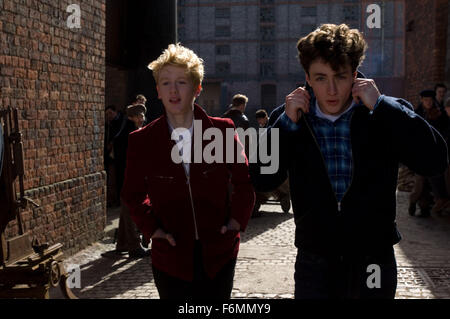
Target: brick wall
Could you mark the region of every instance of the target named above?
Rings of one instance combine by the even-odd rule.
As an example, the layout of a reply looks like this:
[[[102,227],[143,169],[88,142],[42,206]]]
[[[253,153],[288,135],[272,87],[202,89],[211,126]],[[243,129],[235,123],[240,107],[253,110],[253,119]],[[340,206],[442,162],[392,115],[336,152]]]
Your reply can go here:
[[[105,193],[105,174],[103,168],[105,64],[105,0],[61,0],[0,0],[0,81],[1,86],[0,108],[11,106],[19,109],[20,125],[23,134],[26,195],[37,201],[41,207],[23,212],[24,227],[43,242],[63,242],[65,254],[71,254],[81,249],[102,236],[106,220]],[[70,29],[66,23],[71,13],[66,12],[68,6],[76,2],[81,10],[81,28]],[[8,238],[17,234],[17,226],[14,220],[5,231]]]
[[[427,0],[415,1],[406,1],[406,64],[406,98],[416,105],[419,103],[419,92],[424,89],[430,88],[434,88],[435,83],[445,81],[445,65],[446,49],[448,0]]]
[[[123,68],[111,66],[106,66],[106,83],[107,83],[105,99],[105,105],[115,105],[119,109],[124,110],[131,102],[128,98],[128,83],[129,71]]]

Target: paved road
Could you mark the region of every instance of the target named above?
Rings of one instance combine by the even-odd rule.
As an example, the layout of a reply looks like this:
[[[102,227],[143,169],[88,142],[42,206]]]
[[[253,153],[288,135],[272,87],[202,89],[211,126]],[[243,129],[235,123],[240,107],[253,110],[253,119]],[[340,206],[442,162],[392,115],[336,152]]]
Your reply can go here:
[[[262,216],[251,220],[247,230],[242,236],[241,247],[236,268],[235,281],[232,298],[293,298],[294,284],[293,276],[296,251],[293,243],[295,230],[292,212],[284,214],[279,205],[262,205]],[[408,193],[398,192],[397,200],[398,210],[398,224],[403,237],[401,243],[395,246],[398,268],[398,286],[396,298],[406,299],[415,298],[450,298],[450,216],[433,216],[427,219],[407,215],[407,203]],[[151,257],[132,260],[125,258],[110,259],[101,257],[102,252],[114,249],[111,237],[105,237],[103,241],[96,243],[64,261],[66,265],[75,264],[81,267],[81,289],[73,289],[74,293],[81,298],[108,298],[116,299],[131,298],[135,299],[148,298],[159,298],[154,284],[150,265]],[[51,295],[56,298],[60,297],[59,291],[52,290]],[[117,220],[110,218],[112,223],[108,228],[115,227]]]

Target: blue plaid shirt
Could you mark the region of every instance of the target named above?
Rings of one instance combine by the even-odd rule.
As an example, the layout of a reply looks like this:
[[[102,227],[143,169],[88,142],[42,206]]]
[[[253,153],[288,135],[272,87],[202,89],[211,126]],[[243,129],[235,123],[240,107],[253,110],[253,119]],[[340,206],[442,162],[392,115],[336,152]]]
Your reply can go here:
[[[317,142],[320,148],[327,169],[331,184],[339,203],[350,185],[352,174],[352,152],[350,134],[350,122],[354,109],[352,108],[341,116],[334,122],[327,119],[321,118],[314,115],[305,117],[314,133]]]
[[[353,107],[341,115],[337,120],[333,122],[327,119],[318,117],[315,103],[311,103],[310,116],[306,117],[307,121],[313,132],[318,144],[324,159],[330,181],[338,202],[341,201],[351,182],[352,174],[352,151],[350,135],[350,123],[351,117],[354,111]],[[293,131],[298,129],[301,125],[291,121],[284,111],[279,118],[281,127],[289,131]],[[378,105],[383,95],[378,98],[371,113]]]

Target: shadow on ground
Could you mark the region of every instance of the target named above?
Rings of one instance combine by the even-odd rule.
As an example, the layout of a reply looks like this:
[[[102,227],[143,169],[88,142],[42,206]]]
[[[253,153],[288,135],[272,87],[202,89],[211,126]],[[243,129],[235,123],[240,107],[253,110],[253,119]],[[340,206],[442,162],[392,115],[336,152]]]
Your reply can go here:
[[[244,243],[270,230],[275,228],[288,220],[293,219],[293,215],[290,211],[289,213],[269,211],[269,209],[272,209],[273,205],[279,205],[277,204],[266,204],[261,207],[259,216],[251,218],[248,224],[246,231],[241,233],[241,243]]]
[[[398,192],[397,197],[397,221],[399,230],[403,238],[395,248],[401,253],[397,260],[398,267],[405,267],[405,271],[409,271],[411,278],[415,277],[415,283],[422,288],[428,290],[437,298],[443,297],[450,298],[450,215],[446,214],[433,214],[427,218],[423,218],[409,215],[407,210],[408,206],[409,193],[405,192]]]
[[[79,299],[110,299],[134,290],[137,288],[153,282],[153,276],[150,263],[150,257],[139,259],[130,259],[125,257],[119,258],[102,258],[92,261],[81,266],[81,288],[73,288],[72,291]],[[64,298],[58,289],[52,287],[51,294],[51,298],[54,299]]]

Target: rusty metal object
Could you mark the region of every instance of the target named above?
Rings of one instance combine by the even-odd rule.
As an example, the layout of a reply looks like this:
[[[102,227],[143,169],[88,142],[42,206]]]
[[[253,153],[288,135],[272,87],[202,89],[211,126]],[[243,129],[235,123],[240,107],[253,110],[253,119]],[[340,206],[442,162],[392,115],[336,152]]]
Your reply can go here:
[[[57,261],[52,261],[50,264],[50,285],[51,283],[52,287],[56,287],[59,285],[61,274],[61,270],[59,266]]]
[[[18,113],[16,109],[10,109],[0,110],[0,139],[1,143],[0,160],[0,284],[0,298],[49,298],[49,287],[60,285],[62,291],[67,298],[75,299],[76,297],[67,285],[68,276],[62,264],[62,244],[58,243],[52,246],[47,243],[40,244],[37,239],[31,240],[30,232],[25,232],[20,210],[27,208],[29,204],[39,208],[39,205],[24,195],[24,176],[23,153],[22,135],[19,130]],[[19,235],[12,238],[6,239],[4,233],[8,223],[16,218]]]

